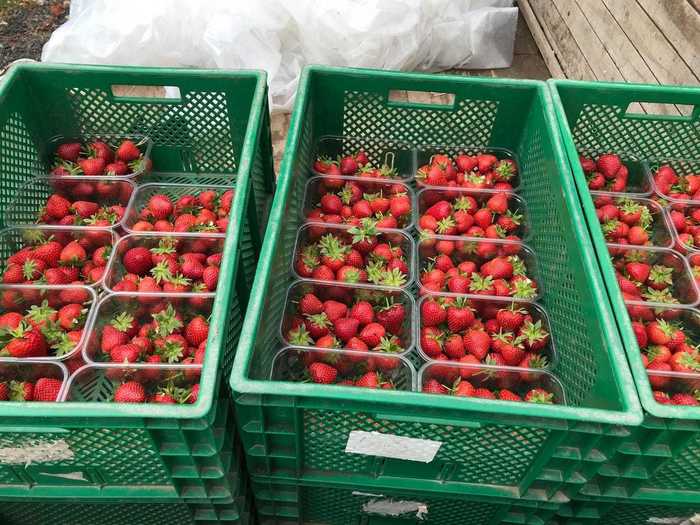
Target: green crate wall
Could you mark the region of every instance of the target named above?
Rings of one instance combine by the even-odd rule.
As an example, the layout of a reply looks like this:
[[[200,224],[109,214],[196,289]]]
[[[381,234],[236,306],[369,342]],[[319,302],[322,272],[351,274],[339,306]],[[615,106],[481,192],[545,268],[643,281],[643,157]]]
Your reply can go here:
[[[316,523],[327,525],[399,525],[403,524],[476,525],[492,525],[510,523],[544,525],[543,517],[553,515],[559,508],[559,504],[531,502],[513,499],[458,496],[423,492],[402,488],[371,487],[347,485],[335,485],[322,479],[301,484],[263,477],[259,478],[254,477],[250,483],[256,499],[256,507],[261,525],[297,524]]]
[[[659,405],[654,401],[638,347],[616,279],[577,155],[577,148],[630,154],[650,164],[670,159],[700,159],[700,88],[694,87],[564,81],[550,81],[549,85],[554,98],[557,117],[584,213],[586,217],[621,336],[620,343],[628,358],[645,414],[642,425],[630,428],[630,435],[620,447],[616,455],[601,466],[600,473],[583,490],[584,494],[624,497],[664,492],[671,494],[694,493],[695,501],[700,501],[700,408]],[[692,106],[690,114],[682,116],[628,113],[629,106],[638,102]]]
[[[553,118],[550,98],[543,82],[496,80],[315,67],[307,68],[301,80],[276,195],[231,380],[237,417],[251,474],[293,480],[323,474],[332,479],[351,479],[359,485],[380,480],[422,490],[438,486],[442,491],[514,497],[560,498],[550,487],[566,481],[579,484],[588,479],[628,432],[619,425],[639,423],[641,416],[633,385],[620,348],[586,229]],[[518,154],[533,231],[531,243],[538,257],[545,293],[543,304],[550,314],[561,361],[556,371],[564,384],[572,406],[519,406],[504,408],[476,401],[401,392],[363,391],[343,387],[266,381],[277,344],[278,325],[289,280],[280,277],[288,273],[304,189],[318,138],[328,134],[387,138],[415,143],[459,143],[476,147],[503,146]],[[343,450],[351,430],[375,431],[444,442],[434,461],[427,463],[348,454]],[[455,93],[454,106],[439,106],[391,102],[387,97],[391,89]]]
[[[221,377],[227,377],[234,356],[275,184],[272,161],[265,73],[196,70],[34,64],[13,66],[0,88],[0,169],[4,178],[0,190],[0,205],[8,204],[21,185],[50,166],[49,140],[57,136],[93,138],[109,134],[127,135],[138,132],[153,139],[152,157],[156,173],[138,182],[163,181],[176,183],[233,185],[236,189],[221,269],[221,282],[231,282],[233,286],[222,286],[216,296],[198,403],[187,406],[140,405],[119,407],[102,403],[29,404],[4,402],[0,404],[0,445],[5,448],[33,449],[60,441],[71,453],[58,459],[45,458],[30,465],[9,461],[0,461],[0,496],[61,497],[69,487],[71,495],[89,497],[225,497],[229,490],[222,474],[231,458],[224,446],[231,441],[232,427],[227,390],[221,390]],[[112,93],[115,85],[170,86],[179,88],[180,99],[117,97]]]
[[[647,500],[610,499],[597,498],[576,500],[561,506],[556,517],[551,520],[551,525],[586,525],[590,524],[607,525],[642,525],[646,524],[669,525],[694,525],[700,517],[700,504],[696,503]]]

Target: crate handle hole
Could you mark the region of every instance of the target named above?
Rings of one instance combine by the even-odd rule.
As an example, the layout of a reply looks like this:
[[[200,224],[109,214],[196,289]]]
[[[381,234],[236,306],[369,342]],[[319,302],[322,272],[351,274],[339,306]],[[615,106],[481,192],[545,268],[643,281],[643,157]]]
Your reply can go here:
[[[456,97],[454,93],[442,93],[427,91],[401,90],[390,90],[388,96],[389,105],[405,107],[433,107],[441,109],[450,109],[454,108]]]
[[[171,102],[181,102],[181,95],[179,87],[175,86],[151,85],[120,85],[111,85],[112,96],[116,99],[128,100],[139,99],[150,99]]]
[[[667,119],[670,117],[675,119],[694,120],[695,116],[700,112],[700,107],[690,104],[655,103],[646,101],[632,101],[627,107],[625,113],[625,117],[656,119]],[[680,112],[680,117],[677,113]]]

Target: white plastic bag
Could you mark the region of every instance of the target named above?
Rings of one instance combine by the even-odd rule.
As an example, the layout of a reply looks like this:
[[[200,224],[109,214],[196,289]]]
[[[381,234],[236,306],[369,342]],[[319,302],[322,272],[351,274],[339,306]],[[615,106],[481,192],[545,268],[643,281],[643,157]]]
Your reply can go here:
[[[406,70],[436,70],[454,68],[487,68],[508,67],[511,63],[517,16],[511,0],[271,0],[234,1],[230,0],[208,0],[204,2],[189,0],[72,0],[69,20],[55,31],[43,49],[42,60],[49,62],[193,67],[238,69],[245,68],[263,69],[268,72],[273,110],[287,109],[291,106],[301,70],[307,63]]]

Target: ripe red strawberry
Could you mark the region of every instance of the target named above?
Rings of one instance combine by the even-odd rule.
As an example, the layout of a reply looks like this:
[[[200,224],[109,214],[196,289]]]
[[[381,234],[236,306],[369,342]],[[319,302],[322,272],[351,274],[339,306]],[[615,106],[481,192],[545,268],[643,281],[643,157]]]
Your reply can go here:
[[[65,161],[76,162],[81,152],[82,147],[80,143],[76,142],[71,143],[67,143],[61,144],[57,147],[56,151],[56,155]]]
[[[446,321],[447,317],[447,311],[436,299],[425,299],[421,305],[421,325],[427,327],[432,326],[436,326]]]
[[[386,330],[383,325],[375,322],[366,325],[361,331],[359,335],[360,339],[367,344],[369,348],[374,348],[378,346],[383,338],[386,336]]]
[[[147,248],[142,246],[136,246],[126,251],[122,258],[122,262],[127,272],[136,274],[137,275],[145,275],[153,266],[151,251]]]
[[[333,323],[335,335],[342,341],[345,342],[356,336],[359,328],[359,322],[357,319],[348,317],[338,319]]]
[[[83,172],[84,175],[89,176],[98,176],[103,174],[106,164],[104,160],[100,158],[90,158],[86,159],[78,160],[78,163]]]
[[[341,318],[346,317],[348,313],[348,309],[346,305],[338,301],[332,300],[328,300],[323,303],[322,310],[327,316],[330,321],[334,321]]]
[[[448,328],[453,332],[460,332],[468,328],[473,322],[475,317],[473,311],[469,305],[468,301],[462,297],[458,297],[452,305],[448,306],[447,311],[447,320]]]
[[[141,347],[132,343],[126,343],[113,347],[110,352],[111,361],[118,363],[133,363],[138,361],[141,353]]]
[[[523,399],[517,394],[507,389],[501,389],[498,394],[498,398],[501,400],[510,401],[514,401],[519,402]]]
[[[150,197],[147,205],[153,217],[157,219],[167,219],[173,212],[174,207],[172,202],[168,196],[163,194],[157,194]]]
[[[679,351],[672,355],[669,361],[673,370],[679,372],[696,372],[700,371],[700,362],[696,353],[692,353],[688,351]]]
[[[600,156],[597,161],[597,167],[599,172],[602,173],[605,178],[610,179],[614,178],[617,173],[622,165],[620,158],[618,155],[610,153],[611,154],[605,154]]]
[[[480,273],[485,276],[489,276],[495,279],[507,279],[513,276],[513,264],[504,257],[497,257],[483,264],[480,269]]]
[[[0,316],[0,329],[14,330],[19,326],[23,319],[23,315],[17,312],[6,312]]]
[[[185,337],[190,344],[194,346],[199,346],[201,343],[206,341],[208,337],[209,325],[203,316],[195,316],[187,325],[185,329]]]
[[[664,320],[650,322],[646,326],[646,334],[650,342],[655,345],[668,345],[670,341],[674,331],[672,326]]]
[[[393,303],[381,309],[376,313],[376,320],[385,327],[386,330],[391,333],[397,333],[401,331],[405,317],[405,309],[403,304],[399,303]]]
[[[661,391],[654,390],[653,392],[653,396],[655,401],[660,404],[670,404],[671,400],[670,396],[666,393]]]
[[[491,338],[484,330],[472,329],[466,332],[463,338],[464,346],[466,351],[475,356],[478,360],[483,360],[491,347]]]
[[[361,300],[354,304],[351,309],[349,315],[359,321],[360,325],[366,325],[373,322],[374,318],[374,311],[372,305],[367,301]]]
[[[0,352],[0,356],[7,356],[16,358],[35,357],[43,357],[47,356],[47,342],[40,330],[36,329],[25,323],[21,323],[20,326],[11,332],[12,339],[8,342]]]
[[[0,401],[7,401],[9,398],[10,391],[8,385],[8,383],[4,382],[0,382]]]
[[[314,362],[309,367],[309,374],[311,378],[315,383],[324,384],[330,384],[335,382],[338,373],[337,369],[325,363],[319,362]]]
[[[438,380],[431,378],[424,383],[422,388],[422,392],[426,393],[439,394],[447,394],[449,391],[449,389],[438,381]]]
[[[324,311],[323,304],[317,296],[311,293],[306,293],[299,301],[299,312],[303,315],[309,315],[318,314]]]
[[[420,344],[422,349],[429,357],[434,358],[442,353],[443,349],[443,345],[444,333],[435,327],[426,327],[421,328],[420,337]]]
[[[124,140],[116,150],[116,159],[128,163],[132,161],[137,160],[141,155],[141,153],[137,146],[130,140]]]
[[[33,401],[34,397],[34,385],[28,381],[11,381],[9,384],[9,400],[18,402],[25,401]]]
[[[33,401],[54,402],[58,399],[57,398],[62,385],[62,381],[57,379],[52,378],[42,377],[37,380],[34,386],[33,395]]]
[[[462,336],[458,334],[453,333],[446,338],[443,346],[443,350],[446,356],[451,359],[456,360],[460,359],[465,356],[465,350]]]
[[[524,309],[518,307],[517,303],[513,303],[510,307],[499,309],[496,315],[496,319],[498,323],[504,330],[513,331],[518,330],[524,321],[526,312]]]
[[[475,388],[469,381],[465,381],[460,379],[455,385],[453,389],[453,395],[460,397],[470,397],[474,395]]]
[[[114,402],[121,403],[143,403],[146,398],[146,393],[142,384],[135,381],[129,381],[122,384],[115,390],[114,397]]]
[[[489,199],[486,203],[487,209],[494,213],[501,214],[505,214],[508,209],[508,198],[507,194],[503,192],[500,192],[489,198]]]
[[[438,221],[445,219],[451,216],[452,212],[452,206],[449,202],[445,200],[441,200],[434,204],[426,210],[426,214],[431,216]]]
[[[62,248],[59,259],[63,265],[74,266],[78,266],[85,262],[87,255],[86,251],[78,241],[71,241]]]
[[[58,320],[60,325],[63,329],[68,331],[76,329],[82,325],[82,319],[87,310],[80,304],[73,303],[62,306],[58,313]]]
[[[675,393],[671,398],[671,403],[675,405],[696,406],[700,405],[700,403],[693,395],[685,393]]]
[[[473,393],[472,396],[484,399],[496,399],[496,397],[494,393],[488,389],[486,388],[476,388]]]
[[[377,388],[381,386],[381,383],[377,372],[373,371],[369,371],[364,374],[355,381],[355,386],[367,388]]]
[[[3,274],[3,278],[2,280],[4,284],[19,284],[24,282],[24,276],[23,267],[17,264],[9,264]]]
[[[69,200],[57,194],[51,194],[47,200],[45,207],[45,213],[53,219],[58,220],[62,219],[70,213],[71,204]]]

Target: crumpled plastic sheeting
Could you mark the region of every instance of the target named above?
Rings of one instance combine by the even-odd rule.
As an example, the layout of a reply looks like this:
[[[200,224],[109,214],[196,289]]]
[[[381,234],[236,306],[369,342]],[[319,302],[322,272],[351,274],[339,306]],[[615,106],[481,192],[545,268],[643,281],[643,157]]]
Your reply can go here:
[[[307,0],[255,0],[251,1],[209,0],[202,2],[187,0],[72,0],[68,21],[55,31],[43,49],[42,61],[51,62],[240,69],[262,69],[268,72],[273,110],[290,109],[302,69],[307,64],[319,64],[404,70],[440,70],[454,68],[499,68],[511,66],[517,16],[512,0]]]

